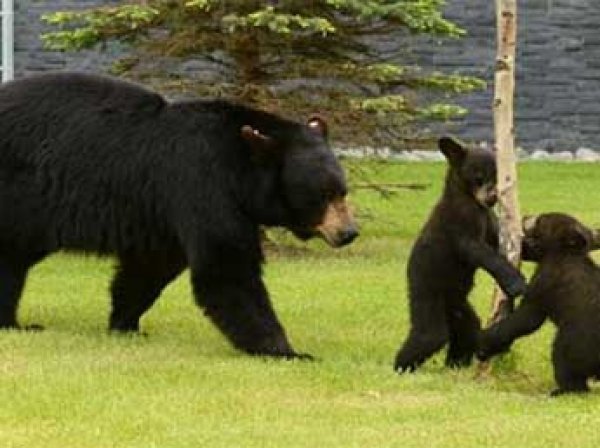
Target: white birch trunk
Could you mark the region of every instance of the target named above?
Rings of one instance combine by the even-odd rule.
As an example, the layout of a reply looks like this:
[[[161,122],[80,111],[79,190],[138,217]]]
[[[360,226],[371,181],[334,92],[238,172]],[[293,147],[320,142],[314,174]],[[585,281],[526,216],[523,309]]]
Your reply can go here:
[[[520,263],[522,232],[520,211],[518,200],[516,157],[514,140],[514,114],[515,63],[517,28],[517,0],[496,0],[497,28],[497,57],[495,67],[495,92],[493,106],[495,137],[498,177],[498,193],[500,236],[500,250],[512,264],[518,267]],[[493,302],[492,321],[500,319],[512,310],[512,302],[496,287]]]

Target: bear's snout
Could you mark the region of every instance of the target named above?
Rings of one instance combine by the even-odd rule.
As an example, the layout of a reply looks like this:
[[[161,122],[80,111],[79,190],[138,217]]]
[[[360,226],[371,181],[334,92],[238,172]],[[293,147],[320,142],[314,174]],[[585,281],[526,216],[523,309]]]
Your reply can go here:
[[[360,234],[351,211],[344,198],[338,198],[329,203],[325,211],[321,224],[317,225],[315,229],[325,240],[331,247],[341,247],[350,243]]]
[[[350,244],[355,238],[359,236],[359,231],[354,227],[353,227],[340,232],[339,232],[337,240],[338,240],[339,244],[339,246],[342,246]]]

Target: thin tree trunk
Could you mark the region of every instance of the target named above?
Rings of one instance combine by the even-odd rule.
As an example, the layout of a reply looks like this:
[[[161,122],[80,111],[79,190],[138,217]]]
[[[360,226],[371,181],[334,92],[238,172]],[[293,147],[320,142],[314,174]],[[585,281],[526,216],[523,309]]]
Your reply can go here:
[[[261,52],[259,35],[259,31],[253,27],[249,27],[238,31],[224,38],[227,50],[233,58],[235,62],[236,75],[238,79],[239,84],[242,88],[237,95],[238,99],[252,103],[256,92],[255,85],[263,83],[265,74],[262,70],[261,61]],[[240,2],[238,14],[249,14],[257,11],[265,6],[264,0],[245,0]],[[225,13],[227,9],[223,1],[222,9]]]
[[[257,33],[253,29],[232,37],[230,43],[230,50],[235,60],[239,76],[242,83],[247,84],[258,82],[262,80],[263,74],[261,69],[260,52],[260,44]]]
[[[497,28],[497,57],[495,67],[495,92],[493,105],[496,151],[498,175],[499,218],[500,230],[500,250],[514,266],[520,266],[522,232],[520,211],[518,200],[516,158],[514,140],[514,113],[515,63],[517,28],[517,0],[496,0]],[[512,311],[513,303],[496,287],[493,300],[492,321],[497,321]]]

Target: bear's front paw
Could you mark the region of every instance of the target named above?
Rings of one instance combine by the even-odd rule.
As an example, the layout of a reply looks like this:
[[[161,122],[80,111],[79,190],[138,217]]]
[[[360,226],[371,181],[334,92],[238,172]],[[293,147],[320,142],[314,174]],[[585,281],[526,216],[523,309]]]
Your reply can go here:
[[[412,373],[416,370],[416,366],[412,364],[410,364],[404,365],[400,364],[398,365],[394,365],[394,371],[398,374],[400,375],[406,373]]]
[[[394,364],[394,371],[399,374],[407,373],[411,373],[415,371],[417,367],[418,363],[414,361],[409,360],[399,354],[396,357]]]
[[[267,357],[284,360],[293,360],[306,361],[311,362],[317,360],[313,355],[306,353],[297,353],[293,351],[287,351],[285,352],[281,352],[259,353],[249,353],[253,355],[267,358]]]
[[[251,355],[293,360],[292,359],[311,361],[315,359],[311,354],[305,353],[299,353],[295,351],[288,341],[284,334],[278,333],[280,334],[268,335],[257,343],[253,341],[252,345],[243,347],[244,350]]]
[[[288,356],[286,356],[286,359],[296,360],[305,361],[311,362],[316,361],[316,358],[312,355],[308,353],[295,353],[294,351],[294,353]]]

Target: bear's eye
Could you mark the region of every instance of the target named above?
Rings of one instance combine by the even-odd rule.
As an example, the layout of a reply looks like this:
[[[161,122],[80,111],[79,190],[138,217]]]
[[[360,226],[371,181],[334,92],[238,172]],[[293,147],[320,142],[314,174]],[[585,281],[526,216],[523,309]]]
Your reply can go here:
[[[324,197],[326,201],[331,201],[335,199],[338,195],[338,194],[335,190],[331,189],[327,189],[324,193]]]
[[[347,194],[347,190],[345,186],[337,185],[331,185],[323,190],[323,196],[327,201],[331,201],[340,198],[344,198]]]

